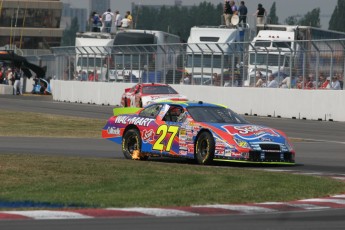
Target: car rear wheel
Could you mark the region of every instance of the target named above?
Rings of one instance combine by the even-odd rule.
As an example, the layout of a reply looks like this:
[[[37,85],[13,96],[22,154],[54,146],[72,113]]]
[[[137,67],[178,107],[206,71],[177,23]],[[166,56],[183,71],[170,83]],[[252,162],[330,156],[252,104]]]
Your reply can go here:
[[[204,165],[211,164],[213,160],[214,156],[215,148],[215,142],[213,136],[208,132],[202,132],[199,136],[196,143],[195,157],[197,162]]]
[[[141,151],[141,143],[142,143],[139,131],[136,129],[128,129],[130,130],[126,131],[123,137],[122,144],[122,150],[125,157],[125,158],[130,159],[132,159],[133,152],[136,150]],[[140,158],[142,160],[147,159],[147,157],[141,155]]]

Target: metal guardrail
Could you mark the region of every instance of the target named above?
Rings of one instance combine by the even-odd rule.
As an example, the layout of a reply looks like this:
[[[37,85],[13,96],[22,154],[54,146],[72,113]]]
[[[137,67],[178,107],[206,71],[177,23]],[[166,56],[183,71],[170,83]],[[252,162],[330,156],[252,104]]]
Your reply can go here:
[[[262,82],[261,87],[267,86],[270,74],[274,75],[279,87],[286,88],[316,89],[331,88],[332,81],[338,81],[341,85],[345,78],[345,40],[316,40],[314,41],[295,41],[294,49],[279,47],[275,49],[259,48],[248,42],[240,42],[229,44],[208,43],[194,44],[134,45],[103,47],[58,47],[52,48],[52,55],[33,56],[30,60],[38,64],[47,66],[47,77],[63,80],[81,80],[131,82],[158,82],[174,84],[188,84],[238,87],[247,86],[258,87],[259,76]],[[93,71],[99,77],[89,78]],[[325,86],[328,80],[329,78],[329,86]]]

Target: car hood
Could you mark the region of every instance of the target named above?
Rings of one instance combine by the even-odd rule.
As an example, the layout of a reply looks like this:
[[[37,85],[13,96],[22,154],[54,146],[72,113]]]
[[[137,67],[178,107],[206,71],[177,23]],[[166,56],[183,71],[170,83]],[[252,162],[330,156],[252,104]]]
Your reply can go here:
[[[239,140],[244,141],[248,143],[254,143],[265,142],[280,143],[284,144],[286,141],[286,135],[282,132],[278,130],[269,127],[257,125],[249,124],[240,124],[236,125],[228,124],[222,124],[218,123],[216,124],[209,124],[214,127],[212,129],[220,138],[224,138],[226,140]]]

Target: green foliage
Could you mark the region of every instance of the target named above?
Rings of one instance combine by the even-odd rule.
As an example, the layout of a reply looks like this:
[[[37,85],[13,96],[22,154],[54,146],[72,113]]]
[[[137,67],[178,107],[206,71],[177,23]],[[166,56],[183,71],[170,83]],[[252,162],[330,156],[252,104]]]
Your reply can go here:
[[[62,39],[61,46],[75,46],[75,42],[76,34],[79,30],[79,25],[77,17],[74,17],[72,20],[71,25],[64,30],[63,33]]]
[[[279,24],[279,19],[276,14],[276,2],[273,2],[273,3],[270,9],[270,13],[269,13],[268,17],[270,21],[269,25],[270,24]]]
[[[306,15],[299,20],[298,24],[304,26],[321,27],[320,22],[320,8],[316,8],[314,9],[306,14]]]
[[[343,16],[345,11],[345,1],[343,0],[338,0],[338,2],[334,10],[330,20],[329,23],[329,29],[338,31],[345,32],[345,26],[344,28],[345,22],[345,17]]]
[[[146,29],[159,30],[179,35],[182,39],[186,41],[188,39],[191,27],[196,26],[208,25],[209,26],[216,26],[221,25],[222,21],[223,6],[222,4],[214,5],[205,1],[191,7],[181,6],[177,6],[169,7],[163,6],[159,9],[145,6],[140,7],[133,13],[136,26],[136,29]]]
[[[296,16],[290,16],[285,19],[285,24],[290,25],[297,25],[298,24],[298,20]]]

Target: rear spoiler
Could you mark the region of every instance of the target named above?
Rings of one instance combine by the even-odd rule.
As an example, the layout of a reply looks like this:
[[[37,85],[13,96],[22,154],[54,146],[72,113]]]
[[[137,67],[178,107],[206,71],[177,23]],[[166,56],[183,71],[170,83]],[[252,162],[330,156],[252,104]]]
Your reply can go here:
[[[114,116],[117,116],[125,114],[134,114],[143,108],[133,107],[118,107],[113,109]]]

